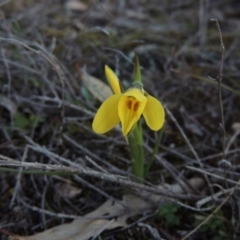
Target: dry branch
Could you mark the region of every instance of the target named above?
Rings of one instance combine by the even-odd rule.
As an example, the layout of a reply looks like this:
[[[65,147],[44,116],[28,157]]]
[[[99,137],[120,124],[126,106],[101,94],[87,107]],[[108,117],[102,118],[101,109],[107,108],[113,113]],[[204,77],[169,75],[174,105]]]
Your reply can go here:
[[[89,176],[103,180],[112,182],[117,183],[123,186],[128,187],[139,190],[149,192],[167,197],[174,199],[195,201],[201,199],[201,196],[196,195],[188,193],[186,194],[174,194],[168,191],[161,190],[156,187],[152,187],[141,184],[134,182],[127,178],[119,175],[104,173],[97,171],[85,168],[78,166],[71,167],[62,165],[54,164],[55,165],[48,164],[25,162],[20,162],[5,156],[0,155],[0,166],[19,167],[26,169],[37,169],[45,171],[59,171],[82,175]],[[53,157],[60,157],[53,153],[52,154]],[[66,159],[65,159],[67,161],[71,161]]]

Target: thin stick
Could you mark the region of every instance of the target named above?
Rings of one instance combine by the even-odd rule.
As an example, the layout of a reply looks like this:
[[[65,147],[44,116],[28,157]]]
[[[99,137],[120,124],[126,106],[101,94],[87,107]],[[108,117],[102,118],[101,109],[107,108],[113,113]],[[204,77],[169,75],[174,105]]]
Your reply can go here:
[[[82,216],[79,216],[71,215],[60,213],[54,213],[50,211],[36,207],[37,206],[32,206],[26,203],[26,202],[19,198],[18,201],[20,202],[26,207],[32,210],[33,211],[48,215],[53,217],[57,217],[62,219],[65,218],[72,219],[76,219],[80,217]]]
[[[20,162],[5,156],[0,155],[0,166],[4,166],[21,167],[29,169],[38,169],[50,171],[58,171],[60,170],[64,172],[69,172],[92,177],[103,180],[112,182],[128,187],[135,189],[139,189],[142,193],[144,191],[153,193],[175,199],[190,200],[200,200],[202,196],[198,196],[194,194],[189,193],[185,194],[181,193],[173,193],[168,190],[164,191],[156,187],[152,187],[138,183],[132,181],[126,177],[118,175],[99,172],[99,171],[92,170],[88,168],[84,168],[77,164],[72,161],[68,161],[68,160],[53,153],[48,152],[47,154],[46,153],[47,149],[39,147],[41,148],[37,151],[45,151],[45,154],[49,156],[53,160],[54,158],[59,160],[65,163],[67,162],[71,163],[71,167],[58,164],[44,164],[36,162]]]
[[[186,166],[187,169],[190,169],[197,172],[202,173],[209,176],[213,177],[217,179],[224,180],[229,183],[234,184],[238,185],[236,184],[239,184],[235,181],[227,178],[227,180],[225,177],[209,172],[199,168],[190,166]]]
[[[203,165],[197,153],[191,143],[187,136],[180,125],[176,119],[173,115],[171,111],[165,106],[165,109],[167,113],[175,124],[179,130],[180,132],[187,144],[197,161],[201,169],[203,169]],[[212,195],[214,192],[211,185],[210,181],[207,175],[204,172],[204,177],[210,189]]]
[[[10,100],[10,96],[12,85],[12,79],[11,74],[9,69],[9,65],[5,55],[5,51],[2,47],[2,52],[1,50],[3,58],[3,63],[4,63],[7,75],[8,83],[8,90],[7,88],[8,92],[8,97]]]
[[[212,22],[213,20],[216,24],[219,34],[220,43],[222,52],[221,56],[221,60],[218,77],[217,76],[218,84],[218,92],[219,100],[221,115],[221,126],[223,134],[222,144],[223,152],[223,158],[225,158],[225,146],[226,134],[225,127],[224,114],[223,110],[222,95],[221,89],[222,79],[223,65],[225,49],[223,41],[222,34],[220,27],[220,26],[217,19],[211,19]]]
[[[232,189],[232,190],[222,203],[212,212],[209,216],[194,229],[183,238],[180,240],[185,240],[187,239],[200,228],[200,227],[208,222],[220,208],[230,199],[234,191],[234,189]]]
[[[46,52],[46,50],[44,54],[41,50],[37,50],[31,47],[23,42],[19,41],[20,40],[10,38],[6,38],[0,37],[0,41],[10,42],[10,43],[19,45],[27,49],[44,58],[55,70],[59,78],[59,80],[62,86],[61,99],[61,101],[59,105],[59,108],[61,108],[61,124],[59,128],[59,132],[61,133],[64,122],[65,111],[65,107],[63,103],[65,98],[64,89],[65,91],[65,80],[64,75],[59,64],[57,64],[53,56],[49,56],[49,53]]]
[[[23,168],[21,168],[23,167],[19,168],[18,174],[16,179],[16,183],[14,189],[14,190],[11,201],[10,202],[10,207],[11,209],[13,205],[16,197],[18,195],[21,188],[21,181]],[[24,150],[23,156],[22,157],[21,162],[25,162],[25,160],[27,157],[29,148],[28,147],[27,145]]]
[[[202,0],[200,0],[199,3],[199,26],[200,42],[200,49],[202,49],[206,41],[207,24],[209,22],[205,19],[207,19],[207,13],[208,15],[207,8],[208,1]]]

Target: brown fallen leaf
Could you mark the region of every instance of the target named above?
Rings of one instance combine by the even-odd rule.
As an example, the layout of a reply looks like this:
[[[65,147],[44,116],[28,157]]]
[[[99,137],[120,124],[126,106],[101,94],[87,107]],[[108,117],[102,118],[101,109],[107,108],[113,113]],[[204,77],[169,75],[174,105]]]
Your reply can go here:
[[[235,133],[239,131],[240,131],[240,123],[238,122],[236,122],[232,124],[232,129],[233,129]]]
[[[82,81],[83,79],[84,84],[86,87],[96,99],[102,102],[112,95],[113,94],[110,87],[105,83],[97,78],[90,75],[85,71],[82,71],[80,72],[81,76]]]
[[[56,183],[54,187],[55,188],[58,195],[64,198],[66,198],[71,199],[76,197],[77,195],[81,194],[82,190],[83,189],[80,189],[74,186],[69,183]]]
[[[127,219],[132,216],[143,213],[143,211],[152,209],[154,207],[164,204],[169,200],[163,196],[146,193],[142,193],[144,196],[144,198],[131,194],[125,195],[123,196],[123,200],[120,202],[113,202],[112,200],[108,200],[98,208],[92,212],[70,223],[60,225],[53,228],[47,230],[41,233],[36,234],[32,236],[25,237],[19,236],[10,236],[8,240],[57,240],[86,240],[92,237],[98,236],[102,232],[105,230],[109,230],[118,227],[123,227],[127,226]],[[182,193],[183,191],[181,187],[177,184],[160,186],[160,188],[168,189],[168,190],[175,193]],[[204,183],[203,179],[199,178],[194,178],[190,180],[190,184],[196,189],[201,187]]]
[[[88,5],[85,3],[80,1],[74,0],[70,0],[66,3],[66,7],[68,10],[77,11],[86,11],[88,9]]]
[[[17,111],[17,107],[15,103],[8,98],[3,95],[0,95],[0,106],[1,106],[8,110],[11,115],[11,116],[15,115]]]

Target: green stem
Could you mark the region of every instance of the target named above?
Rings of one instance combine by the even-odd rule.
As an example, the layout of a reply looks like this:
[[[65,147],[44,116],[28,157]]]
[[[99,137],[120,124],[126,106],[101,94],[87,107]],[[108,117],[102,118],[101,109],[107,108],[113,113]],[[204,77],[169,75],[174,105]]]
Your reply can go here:
[[[145,168],[145,177],[147,176],[150,169],[154,161],[155,157],[156,154],[159,147],[160,143],[162,139],[163,134],[165,126],[163,126],[158,132],[157,140],[154,146],[154,148],[150,159],[147,164]]]
[[[134,175],[142,179],[144,178],[144,159],[143,148],[143,144],[142,127],[140,122],[138,122],[130,135],[128,139],[129,139],[130,152],[131,156],[132,164],[132,170]]]

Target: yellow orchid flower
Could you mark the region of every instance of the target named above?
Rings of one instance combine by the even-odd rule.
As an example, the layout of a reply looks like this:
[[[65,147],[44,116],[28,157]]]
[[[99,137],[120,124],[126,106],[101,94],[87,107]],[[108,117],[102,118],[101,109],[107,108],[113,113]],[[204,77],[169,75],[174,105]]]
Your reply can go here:
[[[136,84],[131,88],[123,93],[117,93],[105,100],[100,107],[97,112],[93,121],[92,127],[95,132],[99,134],[102,134],[107,132],[113,128],[121,122],[123,135],[127,136],[135,125],[142,115],[150,129],[157,131],[162,128],[164,122],[165,116],[164,109],[162,105],[158,100],[147,93],[141,87]]]
[[[120,123],[122,127],[122,132],[126,140],[129,145],[130,155],[132,162],[132,171],[135,176],[137,176],[140,181],[145,178],[152,164],[154,158],[151,159],[148,164],[145,165],[143,142],[143,138],[142,125],[139,121],[142,115],[150,129],[157,131],[163,127],[165,116],[165,112],[161,103],[155,98],[147,93],[143,88],[140,63],[138,57],[136,50],[135,55],[134,74],[132,87],[126,91],[124,91],[116,74],[105,64],[105,72],[107,80],[112,90],[113,94],[104,101],[98,110],[93,120],[92,127],[95,132],[99,134],[106,133]],[[161,132],[159,132],[158,140],[154,148],[158,147],[161,139]]]

